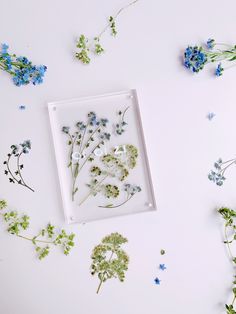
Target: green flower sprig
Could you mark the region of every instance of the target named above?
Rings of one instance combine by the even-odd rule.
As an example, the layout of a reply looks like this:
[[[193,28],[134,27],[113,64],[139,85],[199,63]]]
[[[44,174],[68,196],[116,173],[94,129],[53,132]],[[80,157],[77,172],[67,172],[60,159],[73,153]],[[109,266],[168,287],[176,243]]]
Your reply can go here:
[[[123,283],[125,279],[125,272],[128,270],[129,258],[125,251],[120,247],[124,244],[128,242],[128,240],[118,233],[113,233],[103,238],[100,244],[95,247],[91,256],[92,260],[91,271],[91,275],[97,275],[100,281],[99,285],[97,289],[98,294],[103,283],[109,279],[118,278]]]
[[[79,204],[80,207],[90,196],[95,196],[101,192],[108,198],[117,198],[120,193],[119,188],[115,185],[108,184],[104,185],[104,181],[108,178],[116,178],[119,182],[123,182],[129,174],[129,170],[134,168],[136,166],[138,155],[138,149],[134,146],[130,144],[125,145],[121,145],[123,151],[119,151],[119,147],[113,149],[111,153],[101,157],[103,168],[98,167],[94,166],[89,170],[93,178],[88,186],[90,190],[83,200]]]
[[[218,211],[224,220],[225,221],[224,228],[224,234],[225,238],[224,242],[226,245],[228,250],[230,261],[232,262],[232,266],[235,270],[236,262],[236,258],[233,254],[231,248],[232,244],[236,239],[236,211],[226,207],[221,207]],[[236,310],[234,309],[234,305],[236,298],[236,275],[234,275],[234,277],[232,289],[232,294],[233,298],[231,303],[225,305],[226,311],[227,314],[236,314]],[[229,239],[229,235],[230,233],[230,237]]]
[[[108,29],[110,29],[111,33],[111,34],[114,38],[117,34],[116,21],[117,18],[124,10],[138,2],[140,0],[135,0],[120,9],[114,16],[110,16],[108,20],[108,23],[102,31],[96,36],[92,39],[89,39],[89,38],[82,34],[79,38],[77,42],[76,47],[78,48],[78,52],[76,52],[75,57],[83,63],[85,64],[89,64],[91,60],[90,56],[90,52],[96,55],[101,55],[105,51],[100,42],[101,38]]]
[[[106,128],[109,121],[105,118],[98,119],[96,114],[93,112],[89,112],[87,116],[87,122],[80,121],[76,123],[76,130],[74,133],[70,131],[70,127],[66,126],[62,127],[62,132],[67,135],[68,141],[67,143],[70,148],[69,151],[69,155],[68,168],[70,168],[72,180],[72,192],[71,190],[72,201],[74,201],[75,195],[78,191],[77,180],[80,173],[82,169],[83,169],[87,162],[92,162],[96,157],[96,150],[98,150],[105,145],[105,142],[110,140],[111,134],[106,132]]]
[[[53,246],[58,246],[62,248],[64,254],[68,255],[74,246],[74,240],[75,234],[71,233],[72,234],[67,234],[63,229],[59,232],[55,230],[56,227],[49,223],[45,228],[41,229],[37,235],[32,237],[26,236],[21,233],[29,228],[30,221],[30,217],[26,215],[21,215],[15,211],[8,211],[4,213],[0,212],[0,214],[5,222],[7,223],[7,231],[11,234],[23,239],[30,241],[34,246],[36,252],[39,259],[40,260],[44,259],[50,252],[50,248]],[[7,209],[7,202],[4,200],[0,200],[0,210]]]
[[[4,172],[6,176],[7,176],[10,183],[16,183],[20,185],[25,187],[33,192],[35,191],[27,184],[26,183],[23,177],[22,171],[24,167],[24,166],[21,161],[21,159],[22,155],[27,154],[30,152],[31,148],[31,144],[30,140],[25,140],[22,144],[16,145],[11,145],[10,149],[12,150],[7,154],[7,158],[3,163],[6,167],[5,171]],[[11,167],[11,162],[12,158],[15,158],[16,164],[14,171]]]
[[[124,186],[124,190],[126,193],[126,195],[125,200],[117,205],[111,204],[104,205],[102,206],[98,206],[101,208],[115,208],[119,207],[123,205],[132,199],[135,194],[139,192],[141,192],[141,187],[136,185],[132,185],[128,183],[127,182]]]

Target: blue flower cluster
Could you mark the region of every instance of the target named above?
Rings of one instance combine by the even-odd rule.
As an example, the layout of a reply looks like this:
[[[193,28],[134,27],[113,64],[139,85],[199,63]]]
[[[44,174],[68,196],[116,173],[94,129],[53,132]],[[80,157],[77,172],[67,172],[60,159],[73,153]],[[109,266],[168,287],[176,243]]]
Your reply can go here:
[[[214,163],[214,166],[215,170],[211,170],[209,174],[208,175],[208,179],[213,182],[217,184],[215,185],[222,186],[226,178],[224,176],[222,172],[223,168],[222,170],[222,159],[220,158],[219,160]]]
[[[190,46],[186,48],[184,55],[184,66],[196,73],[203,69],[208,60],[207,55],[203,52],[202,47],[195,46],[193,47]]]
[[[37,66],[33,65],[31,61],[30,61],[25,57],[16,57],[16,55],[10,55],[8,51],[9,46],[6,44],[2,44],[1,46],[0,57],[0,68],[5,71],[12,75],[14,84],[17,86],[27,85],[31,83],[35,85],[41,84],[43,82],[43,78],[47,69],[46,65],[41,65]]]

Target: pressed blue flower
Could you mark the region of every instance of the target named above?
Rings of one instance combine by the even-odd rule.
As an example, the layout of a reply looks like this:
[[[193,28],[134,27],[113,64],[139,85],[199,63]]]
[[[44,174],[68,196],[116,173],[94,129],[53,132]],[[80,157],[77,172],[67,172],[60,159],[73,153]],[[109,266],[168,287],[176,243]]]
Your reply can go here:
[[[213,112],[211,112],[207,114],[207,119],[210,121],[217,115]]]
[[[62,132],[68,134],[70,129],[70,127],[64,126],[62,128]]]
[[[195,46],[193,47],[190,46],[186,48],[184,55],[184,65],[193,72],[196,73],[203,69],[208,60],[207,56],[202,49],[202,47]]]
[[[2,54],[6,54],[8,51],[9,46],[7,44],[3,43],[1,46],[1,52]]]
[[[83,122],[78,122],[76,125],[79,129],[80,130],[82,131],[83,130],[87,127],[86,126]]]
[[[154,281],[156,285],[160,285],[161,281],[160,279],[156,277],[154,280]]]
[[[160,264],[159,267],[160,270],[164,271],[166,268],[165,264]]]
[[[32,62],[27,59],[27,58],[23,56],[17,57],[14,55],[10,56],[8,53],[8,45],[4,44],[2,44],[2,46],[0,54],[0,62],[1,68],[11,74],[12,76],[13,83],[17,86],[27,85],[31,83],[31,84],[36,85],[40,84],[43,82],[43,78],[47,69],[47,67],[43,65],[39,65],[39,66],[32,65]]]
[[[215,40],[210,38],[207,40],[207,48],[209,49],[213,49],[215,45]]]
[[[215,75],[219,77],[220,76],[223,74],[224,69],[221,65],[221,63],[219,63],[215,71]]]

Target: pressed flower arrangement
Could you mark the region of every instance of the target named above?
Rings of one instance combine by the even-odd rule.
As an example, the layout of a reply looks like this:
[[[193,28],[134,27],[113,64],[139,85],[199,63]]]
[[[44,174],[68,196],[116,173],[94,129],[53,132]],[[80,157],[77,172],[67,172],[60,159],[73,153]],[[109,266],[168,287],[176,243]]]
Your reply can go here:
[[[99,194],[103,195],[107,199],[114,199],[118,200],[121,192],[126,192],[126,198],[122,197],[121,201],[114,204],[96,205],[101,208],[115,208],[123,205],[133,198],[136,193],[141,191],[141,187],[137,185],[133,185],[123,182],[128,178],[130,171],[136,167],[138,155],[138,150],[134,145],[130,144],[118,145],[115,148],[114,146],[108,154],[107,146],[112,137],[123,135],[127,129],[129,123],[125,120],[125,116],[129,107],[127,107],[123,110],[119,110],[118,113],[119,120],[110,126],[108,118],[99,118],[97,114],[92,111],[87,114],[87,122],[80,121],[75,124],[75,131],[71,131],[70,126],[62,126],[62,132],[67,136],[67,144],[69,148],[68,157],[68,162],[67,166],[70,170],[72,182],[71,187],[71,198],[74,203],[77,194],[79,194],[81,183],[78,183],[81,172],[85,171],[85,165],[90,164],[89,175],[91,178],[90,182],[84,182],[90,191],[79,201],[78,205],[81,206],[92,196],[94,197]],[[116,184],[110,183],[116,180]]]
[[[202,46],[188,46],[185,51],[184,56],[184,63],[185,67],[192,71],[192,72],[197,73],[202,70],[203,70],[206,65],[210,63],[217,63],[215,71],[215,75],[219,77],[223,74],[225,67],[224,69],[223,63],[226,64],[228,63],[235,66],[236,56],[236,45],[231,45],[222,43],[218,43],[213,39],[208,39],[206,45]]]
[[[13,83],[17,86],[27,85],[29,84],[38,85],[43,83],[43,79],[46,71],[47,71],[47,67],[45,65],[41,65],[37,66],[32,64],[33,63],[23,56],[18,57],[14,54],[10,54],[8,50],[9,46],[6,44],[2,44],[0,54],[0,70],[4,71],[12,76]]]
[[[24,187],[33,192],[34,192],[33,188],[28,185],[23,177],[22,170],[23,172],[24,166],[24,165],[21,160],[22,156],[29,153],[31,149],[31,140],[27,140],[22,143],[18,145],[13,144],[10,148],[11,149],[7,156],[6,160],[2,163],[6,166],[4,173],[8,178],[9,182],[14,184],[16,183]],[[12,167],[12,163],[13,163],[12,159],[14,159],[14,168]]]
[[[103,54],[105,51],[101,43],[101,39],[104,34],[110,29],[110,33],[114,38],[117,34],[116,21],[119,15],[125,10],[139,1],[140,0],[134,0],[127,5],[121,8],[114,16],[110,16],[108,20],[107,24],[103,30],[93,38],[89,38],[83,34],[79,36],[76,46],[78,50],[75,55],[76,58],[84,64],[89,64],[91,60],[91,54],[98,55],[96,56]]]
[[[99,284],[97,290],[97,295],[100,290],[103,283],[110,279],[115,278],[119,278],[120,282],[124,282],[125,278],[125,272],[128,270],[129,258],[126,252],[122,248],[123,245],[129,241],[118,233],[113,233],[105,237],[104,237],[100,244],[96,246],[93,250],[91,258],[92,259],[91,272],[93,276],[97,275],[99,280]]]
[[[38,258],[41,260],[48,256],[50,252],[51,247],[55,246],[60,247],[65,255],[68,255],[74,246],[74,240],[75,234],[71,233],[67,234],[65,230],[57,231],[56,227],[50,223],[46,227],[42,229],[34,236],[29,236],[24,233],[29,227],[30,221],[30,217],[26,214],[21,215],[16,211],[6,210],[7,206],[7,202],[4,200],[0,200],[0,215],[3,219],[3,220],[7,225],[7,232],[12,235],[28,241],[32,243]]]

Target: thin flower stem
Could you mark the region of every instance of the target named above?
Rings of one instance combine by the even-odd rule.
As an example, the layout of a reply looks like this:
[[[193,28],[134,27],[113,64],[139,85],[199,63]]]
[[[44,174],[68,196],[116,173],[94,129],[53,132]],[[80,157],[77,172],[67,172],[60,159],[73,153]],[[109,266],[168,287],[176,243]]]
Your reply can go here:
[[[19,183],[19,180],[18,183],[20,184],[31,190],[33,193],[34,191],[31,187],[26,184],[22,176],[20,168],[20,158],[22,154],[22,151],[17,157],[17,166],[18,172],[22,182],[23,182],[23,184]]]
[[[99,145],[101,145],[101,142],[99,142],[92,150],[91,152],[87,157],[79,169],[79,174],[80,172],[90,157]]]
[[[105,179],[110,175],[108,174],[104,176],[103,179],[102,179],[94,186],[94,190],[95,189],[100,186]],[[86,196],[79,204],[80,207],[91,195],[92,195],[93,191],[90,191]]]
[[[52,241],[39,240],[33,239],[35,238],[30,238],[17,234],[15,235],[17,236],[24,239],[32,242],[34,240],[36,242],[44,243],[49,244],[54,244],[54,242]]]
[[[83,152],[86,147],[86,146],[90,141],[93,136],[101,127],[101,125],[97,127],[91,134],[87,141],[87,143],[86,141],[81,152],[82,155],[83,153]]]
[[[223,169],[222,170],[221,172],[223,176],[225,172],[231,165],[235,164],[235,161],[232,162]]]
[[[227,226],[225,226],[224,232],[225,236],[226,242],[225,242],[227,246],[229,254],[232,260],[234,259],[230,246],[227,233]]]
[[[107,205],[105,206],[99,206],[97,207],[104,208],[117,208],[123,205],[129,201],[133,196],[132,194],[129,198],[128,198],[123,202],[118,205],[112,206]]]
[[[100,290],[101,286],[103,282],[106,271],[103,273],[103,276],[100,280],[100,282],[96,293],[98,294]],[[114,252],[112,252],[110,257],[108,263],[112,261],[111,260],[113,256]]]
[[[81,154],[82,147],[86,132],[87,128],[89,124],[89,122],[87,122],[87,124],[84,130],[80,145],[79,151]]]
[[[130,3],[118,10],[118,12],[114,15],[113,19],[114,18],[115,21],[117,18],[122,12],[123,11],[129,7],[133,5],[140,0],[136,0]],[[109,22],[104,28],[96,37],[99,39],[101,38],[103,34],[107,31],[108,28],[109,30],[110,24]]]

